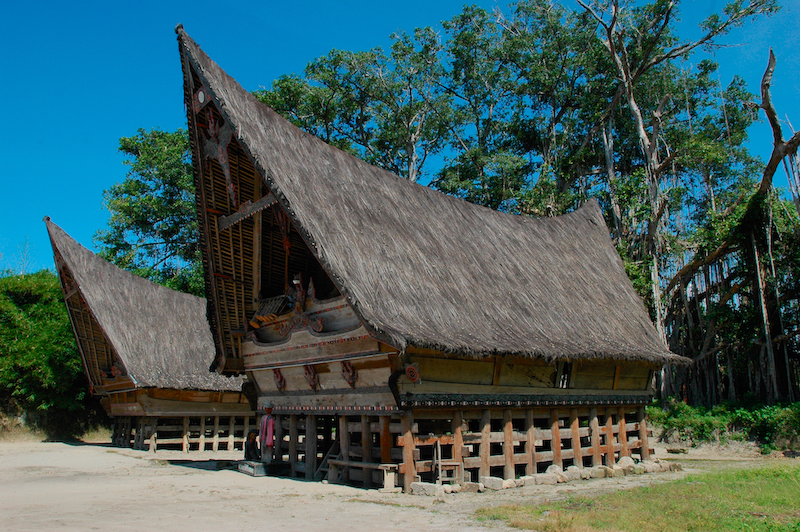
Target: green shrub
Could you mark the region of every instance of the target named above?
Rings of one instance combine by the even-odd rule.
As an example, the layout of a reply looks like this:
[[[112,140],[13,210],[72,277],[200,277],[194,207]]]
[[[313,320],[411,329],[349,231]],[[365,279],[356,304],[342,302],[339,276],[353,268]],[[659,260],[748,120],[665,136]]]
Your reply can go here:
[[[737,440],[743,439],[745,435],[761,444],[764,452],[800,445],[800,402],[785,406],[775,405],[746,408],[742,406],[732,410],[727,405],[718,405],[710,410],[702,407],[695,407],[671,398],[661,403],[656,403],[646,408],[651,422],[663,428],[662,438],[676,437],[696,445],[703,442]]]
[[[33,274],[0,276],[0,410],[12,415],[21,415],[29,426],[45,431],[51,437],[77,436],[104,417],[98,407],[97,401],[89,398],[88,385],[63,301],[58,279],[54,273],[44,270]]]

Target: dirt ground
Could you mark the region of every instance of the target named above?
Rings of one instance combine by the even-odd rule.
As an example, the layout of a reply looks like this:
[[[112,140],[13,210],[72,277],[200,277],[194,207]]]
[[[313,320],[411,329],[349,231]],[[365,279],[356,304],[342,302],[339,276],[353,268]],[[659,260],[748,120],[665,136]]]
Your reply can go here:
[[[684,472],[660,473],[614,479],[594,479],[553,486],[533,486],[495,492],[451,494],[439,499],[401,494],[382,494],[374,490],[272,477],[251,477],[222,467],[229,460],[239,460],[241,452],[187,453],[160,451],[156,454],[112,447],[105,443],[0,442],[0,522],[4,530],[22,531],[33,530],[186,530],[243,531],[276,530],[280,526],[297,530],[358,531],[459,530],[467,531],[508,530],[503,524],[479,522],[474,517],[475,509],[508,503],[543,502],[573,495],[595,495],[614,490],[671,481],[693,471],[730,467],[744,467],[765,459],[750,445],[689,449],[687,454],[673,455],[658,447],[656,457],[682,463]]]

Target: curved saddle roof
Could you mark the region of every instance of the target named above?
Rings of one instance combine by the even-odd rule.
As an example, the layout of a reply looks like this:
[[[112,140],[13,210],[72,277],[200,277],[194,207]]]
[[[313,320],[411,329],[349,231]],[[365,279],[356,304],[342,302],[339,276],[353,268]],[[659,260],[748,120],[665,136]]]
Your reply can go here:
[[[299,129],[259,101],[222,70],[180,27],[176,28],[184,69],[193,68],[263,179],[315,255],[365,325],[381,340],[400,349],[413,346],[475,356],[516,355],[553,359],[611,358],[661,363],[683,359],[669,351],[659,339],[644,306],[627,277],[596,202],[590,202],[575,212],[554,218],[536,219],[493,211],[410,182],[352,156]]]

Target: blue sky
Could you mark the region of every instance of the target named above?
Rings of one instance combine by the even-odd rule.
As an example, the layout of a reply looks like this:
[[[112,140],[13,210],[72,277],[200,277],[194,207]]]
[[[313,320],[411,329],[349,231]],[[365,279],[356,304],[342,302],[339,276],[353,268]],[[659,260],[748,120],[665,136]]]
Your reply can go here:
[[[0,10],[0,96],[5,104],[0,140],[0,269],[18,269],[24,262],[29,271],[52,267],[52,255],[42,218],[49,216],[82,244],[93,250],[92,235],[106,224],[108,213],[102,207],[102,191],[125,178],[126,168],[117,149],[119,137],[134,135],[138,128],[172,130],[185,125],[180,64],[174,28],[179,21],[206,52],[248,90],[258,89],[284,73],[301,73],[308,62],[334,48],[362,51],[376,46],[389,47],[391,32],[429,25],[434,26],[460,12],[462,0],[404,0],[400,2],[299,0],[278,3],[272,0],[229,2],[190,1],[88,2],[32,2],[4,2]],[[725,86],[736,73],[744,77],[753,92],[757,91],[771,45],[779,59],[772,90],[778,112],[800,129],[797,101],[800,96],[800,0],[784,0],[782,14],[735,31],[723,41],[732,46],[714,53],[721,65],[720,80]],[[688,38],[699,33],[695,23],[724,5],[723,0],[684,0],[682,34]],[[751,130],[751,150],[765,158],[771,150],[771,133],[765,123]],[[478,1],[481,6],[491,10],[498,2]],[[27,261],[22,261],[22,249],[27,241]]]

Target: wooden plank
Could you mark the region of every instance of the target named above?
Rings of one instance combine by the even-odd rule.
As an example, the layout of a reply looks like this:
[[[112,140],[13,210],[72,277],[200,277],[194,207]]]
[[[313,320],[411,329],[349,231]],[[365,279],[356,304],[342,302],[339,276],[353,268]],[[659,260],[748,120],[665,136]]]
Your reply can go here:
[[[637,409],[637,414],[639,429],[640,452],[642,460],[649,460],[650,458],[649,436],[647,426],[646,412],[644,406],[639,406]]]
[[[284,441],[284,429],[281,415],[275,415],[274,434],[274,454],[275,452],[274,460],[279,463],[283,463],[283,450],[285,446]]]
[[[553,455],[553,464],[563,467],[560,430],[559,425],[559,414],[558,409],[551,409],[550,418],[550,424],[551,438],[550,442]]]
[[[490,476],[490,464],[489,466],[490,448],[491,420],[491,411],[487,409],[482,411],[481,424],[481,438],[479,450],[480,464],[479,476]]]
[[[185,454],[189,452],[189,443],[188,439],[189,435],[189,418],[184,416],[183,421],[183,427],[182,446],[182,450]]]
[[[236,418],[232,415],[229,420],[229,429],[227,451],[231,451],[235,450],[235,438]]]
[[[275,204],[277,200],[274,195],[271,193],[254,202],[246,201],[239,207],[238,211],[228,216],[224,216],[218,219],[218,227],[219,231],[225,231],[234,225],[251,216]]]
[[[571,440],[573,455],[573,464],[583,469],[583,464],[581,448],[581,439],[578,412],[577,408],[570,409]]]
[[[338,429],[340,445],[340,453],[344,461],[349,461],[351,457],[350,435],[349,428],[349,424],[347,420],[347,416],[342,415],[338,417],[339,424]],[[342,471],[342,479],[349,479],[349,469],[345,466]]]
[[[619,407],[617,412],[618,428],[618,439],[621,446],[621,456],[630,456],[628,445],[627,432],[625,416],[625,407]]]
[[[384,415],[379,417],[380,450],[381,458],[381,462],[386,463],[392,462],[391,453],[392,444],[390,416]]]
[[[511,411],[512,410],[506,409],[503,412],[503,433],[504,439],[503,443],[504,469],[504,477],[506,480],[515,478],[514,455],[514,435]]]
[[[205,451],[205,444],[206,446],[205,435],[206,420],[205,416],[201,416],[200,428],[199,433],[199,438],[198,442],[199,446],[199,451]]]
[[[460,462],[462,461],[464,451],[463,432],[463,427],[464,423],[462,411],[457,411],[453,417],[451,430],[453,435],[453,448],[452,453],[453,461]]]
[[[366,415],[361,415],[361,431],[362,453],[362,462],[367,463],[371,462],[372,458],[372,434],[370,430],[370,423]],[[363,485],[365,488],[369,488],[371,484],[371,475],[363,475]]]
[[[315,415],[306,415],[305,440],[305,476],[306,480],[312,480],[317,467],[317,424]]]
[[[617,391],[618,387],[621,374],[621,369],[622,369],[620,365],[617,365],[615,368],[613,384],[612,389]]]
[[[290,475],[294,478],[297,474],[297,460],[298,456],[297,449],[299,442],[299,433],[297,423],[298,419],[298,415],[289,415],[289,445],[288,454],[290,465]]]
[[[600,436],[600,430],[598,416],[596,408],[591,408],[589,416],[590,418],[590,426],[592,450],[592,465],[595,467],[602,465],[602,460]]]
[[[529,408],[526,412],[526,446],[525,444],[527,458],[526,467],[526,475],[532,475],[537,473],[536,464],[537,457],[535,448],[536,446],[536,437],[534,423],[533,411]]]
[[[606,417],[605,435],[606,439],[606,466],[611,467],[616,463],[614,454],[616,449],[615,448],[613,415],[614,409],[607,408],[605,413]]]
[[[213,452],[217,452],[219,444],[219,416],[214,416],[214,431],[212,443],[212,448]]]
[[[403,447],[403,465],[406,471],[404,475],[404,493],[411,493],[411,484],[416,481],[416,467],[414,457],[415,446],[413,444],[414,440],[412,430],[413,418],[413,414],[409,413],[401,417],[401,421],[404,427],[404,440],[412,443]]]

